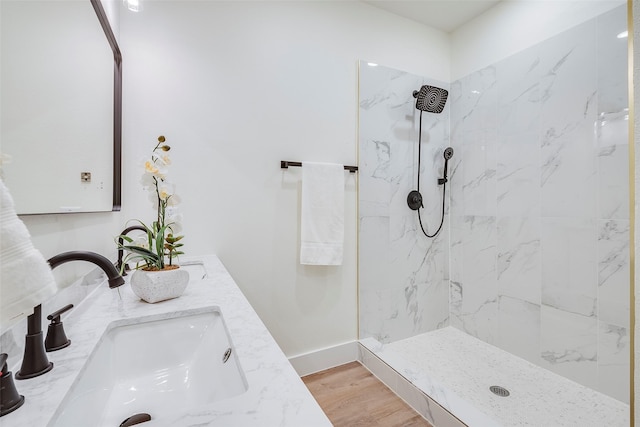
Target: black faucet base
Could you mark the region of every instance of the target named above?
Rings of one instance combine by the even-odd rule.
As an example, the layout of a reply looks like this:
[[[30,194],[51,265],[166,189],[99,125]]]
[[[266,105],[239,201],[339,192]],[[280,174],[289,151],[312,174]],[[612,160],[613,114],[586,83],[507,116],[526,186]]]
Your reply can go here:
[[[32,378],[42,375],[52,370],[53,368],[53,363],[49,362],[48,366],[38,372],[26,374],[21,374],[22,370],[16,372],[15,378],[19,380],[29,379]]]
[[[43,332],[42,331],[38,333],[26,336],[25,341],[25,355],[20,370],[15,374],[15,378],[20,380],[33,378],[48,372],[53,368],[53,363],[48,361],[44,346]]]
[[[64,344],[54,347],[47,347],[46,350],[47,352],[51,352],[60,350],[70,346],[71,342],[71,340],[69,340],[64,343]]]
[[[8,371],[7,360],[9,356],[5,353],[0,353],[0,417],[10,413],[14,411],[23,405],[25,398],[17,392],[13,379],[12,372]]]
[[[11,406],[6,408],[2,407],[0,410],[0,417],[1,417],[10,413],[18,409],[19,408],[23,405],[25,400],[24,396],[20,395],[18,401]]]

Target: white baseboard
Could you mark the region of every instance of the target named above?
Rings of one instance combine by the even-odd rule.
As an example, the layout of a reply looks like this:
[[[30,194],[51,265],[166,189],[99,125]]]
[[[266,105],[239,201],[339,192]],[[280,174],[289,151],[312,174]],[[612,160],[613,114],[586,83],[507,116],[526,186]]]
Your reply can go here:
[[[307,375],[355,361],[359,359],[359,349],[357,340],[345,343],[288,358],[293,367],[301,377]]]

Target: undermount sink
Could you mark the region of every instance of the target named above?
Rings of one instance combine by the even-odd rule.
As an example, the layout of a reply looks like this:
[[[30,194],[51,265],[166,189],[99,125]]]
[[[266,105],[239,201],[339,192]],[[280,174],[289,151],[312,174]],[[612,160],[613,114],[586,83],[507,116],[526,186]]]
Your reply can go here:
[[[49,427],[76,426],[118,426],[127,418],[140,413],[148,413],[152,420],[161,420],[167,416],[187,412],[191,409],[244,393],[247,389],[247,383],[234,351],[233,346],[220,311],[211,310],[160,320],[155,317],[129,319],[112,323],[103,335],[50,422]]]

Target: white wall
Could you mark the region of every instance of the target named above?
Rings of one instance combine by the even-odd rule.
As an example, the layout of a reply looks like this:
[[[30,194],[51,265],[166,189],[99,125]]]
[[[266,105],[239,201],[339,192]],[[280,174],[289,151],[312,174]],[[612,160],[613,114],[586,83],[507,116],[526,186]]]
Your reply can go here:
[[[139,184],[140,160],[150,152],[157,136],[164,133],[173,149],[173,178],[183,202],[187,254],[217,253],[287,355],[293,356],[357,339],[356,175],[346,176],[346,218],[344,266],[338,267],[301,266],[298,262],[301,169],[279,170],[279,160],[318,161],[357,164],[357,60],[363,59],[446,81],[450,75],[448,36],[359,2],[224,2],[146,1],[143,12],[136,14],[121,10],[120,34],[124,75],[124,134],[123,212],[119,213],[24,217],[37,247],[47,256],[66,250],[87,248],[115,258],[113,239],[129,218],[152,219],[153,212]]]
[[[353,2],[146,2],[143,13],[122,15],[121,33],[124,62],[124,136],[127,146],[127,171],[137,170],[135,160],[148,153],[158,134],[164,134],[173,151],[176,183],[183,203],[187,253],[217,253],[287,355],[291,356],[357,339],[357,266],[356,175],[347,175],[345,253],[343,267],[301,266],[298,261],[299,251],[300,169],[280,170],[279,160],[322,161],[356,165],[357,93],[357,59],[367,59],[430,75],[448,76],[448,46],[446,36],[365,5]],[[135,175],[125,180],[129,200],[140,212],[149,211],[147,200],[131,201],[131,195],[140,193]]]
[[[535,0],[514,0],[501,2],[478,17],[451,33],[451,82],[547,39],[622,4],[625,4],[625,0]]]

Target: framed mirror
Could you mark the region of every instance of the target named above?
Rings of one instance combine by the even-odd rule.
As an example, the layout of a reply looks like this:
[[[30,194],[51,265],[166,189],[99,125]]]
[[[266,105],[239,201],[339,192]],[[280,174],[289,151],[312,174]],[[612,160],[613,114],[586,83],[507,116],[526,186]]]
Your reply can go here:
[[[121,64],[122,56],[107,16],[100,0],[74,1],[33,1],[3,0],[0,5],[1,33],[1,127],[2,154],[9,159],[2,164],[3,180],[12,193],[18,214],[38,214],[119,211],[121,204]]]

